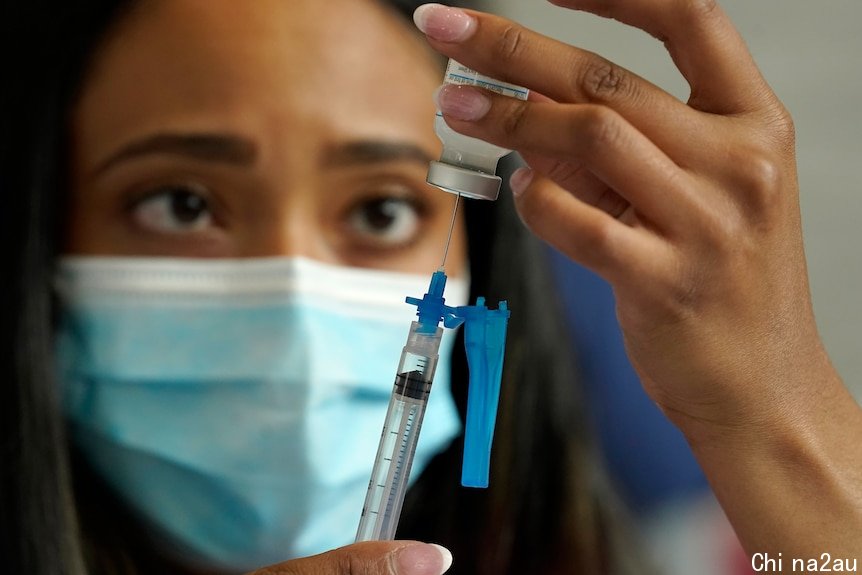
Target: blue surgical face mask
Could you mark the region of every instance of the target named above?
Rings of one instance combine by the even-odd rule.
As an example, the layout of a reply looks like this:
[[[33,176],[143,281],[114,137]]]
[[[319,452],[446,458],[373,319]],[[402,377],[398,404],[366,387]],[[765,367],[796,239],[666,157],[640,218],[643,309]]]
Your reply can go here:
[[[154,532],[164,552],[193,567],[241,571],[334,548],[353,541],[398,362],[416,308],[404,303],[405,295],[422,295],[428,277],[326,265],[302,259],[212,260],[66,257],[58,265],[57,288],[64,310],[57,342],[65,409],[77,445],[94,468]],[[452,333],[445,334],[439,364],[413,466],[413,477],[460,432],[460,424],[449,386]],[[450,280],[445,294],[452,305],[466,304],[467,288],[465,281]]]

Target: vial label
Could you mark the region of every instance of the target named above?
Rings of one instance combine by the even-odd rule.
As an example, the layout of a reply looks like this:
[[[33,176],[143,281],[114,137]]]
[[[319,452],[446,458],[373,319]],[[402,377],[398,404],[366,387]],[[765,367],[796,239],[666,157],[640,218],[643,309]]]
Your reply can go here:
[[[438,108],[434,123],[435,131],[443,145],[439,162],[431,162],[426,181],[442,190],[475,199],[497,200],[502,181],[496,174],[498,161],[511,150],[456,132],[447,124],[443,115]],[[529,91],[524,87],[490,78],[450,58],[444,78],[444,83],[450,84],[474,86],[492,91],[504,96],[524,100],[528,99]]]
[[[487,89],[508,97],[512,97],[523,100],[527,99],[529,92],[526,88],[516,85],[500,81],[483,75],[468,67],[463,65],[450,58],[445,75],[444,82],[452,84],[471,85]]]

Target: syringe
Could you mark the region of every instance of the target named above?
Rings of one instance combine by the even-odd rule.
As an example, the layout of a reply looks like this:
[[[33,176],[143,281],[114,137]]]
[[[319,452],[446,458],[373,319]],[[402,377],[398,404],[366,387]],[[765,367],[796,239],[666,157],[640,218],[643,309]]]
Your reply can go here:
[[[487,309],[483,296],[478,298],[475,306],[446,307],[443,295],[447,278],[442,268],[433,274],[428,291],[422,299],[407,297],[405,301],[418,307],[418,321],[412,322],[396,373],[395,381],[356,536],[356,542],[371,540],[391,540],[395,536],[420,431],[436,368],[443,327],[450,328],[465,324],[465,347],[470,375],[465,431],[462,486],[487,487],[491,447],[499,395],[507,322],[510,313],[504,300],[496,310]]]
[[[450,329],[466,323],[465,344],[468,363],[471,370],[465,438],[465,458],[461,484],[473,487],[487,487],[490,451],[498,400],[507,321],[509,314],[505,301],[501,301],[498,310],[489,310],[480,296],[474,306],[448,307],[443,297],[447,278],[443,269],[449,245],[448,239],[441,268],[433,274],[428,291],[422,299],[407,297],[406,302],[417,306],[418,321],[412,322],[396,373],[395,381],[356,536],[356,542],[394,539],[399,520],[421,427],[435,372],[444,326]],[[460,193],[456,198],[449,234],[451,240]]]
[[[423,300],[407,299],[418,306],[419,321],[412,322],[406,344],[403,348],[387,413],[356,537],[356,542],[371,540],[390,540],[394,538],[410,474],[413,458],[434,376],[443,329],[439,325],[445,311],[443,295],[446,279],[444,267],[455,223],[460,194],[457,194],[442,263],[438,271],[433,274],[431,284]]]
[[[411,325],[407,341],[401,356],[389,405],[355,541],[390,540],[394,538],[407,486],[414,454],[436,367],[443,328],[414,321]],[[442,278],[445,286],[445,274]]]

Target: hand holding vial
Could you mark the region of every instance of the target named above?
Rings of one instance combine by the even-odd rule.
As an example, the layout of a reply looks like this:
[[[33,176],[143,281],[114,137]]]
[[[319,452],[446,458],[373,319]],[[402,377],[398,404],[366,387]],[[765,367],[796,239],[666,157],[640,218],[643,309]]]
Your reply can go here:
[[[530,89],[527,102],[468,86],[444,86],[436,97],[444,119],[453,130],[520,152],[530,166],[513,174],[511,185],[521,217],[533,232],[575,260],[596,271],[613,285],[627,350],[647,392],[686,435],[748,552],[780,552],[810,555],[827,550],[844,555],[859,553],[862,452],[862,416],[824,352],[813,317],[803,250],[794,149],[794,128],[789,114],[761,76],[744,43],[722,10],[713,2],[559,0],[553,3],[613,18],[661,38],[692,90],[689,102],[682,102],[640,77],[592,53],[555,41],[495,16],[434,5],[419,7],[414,18],[434,49],[483,74]],[[801,520],[787,523],[788,505]]]

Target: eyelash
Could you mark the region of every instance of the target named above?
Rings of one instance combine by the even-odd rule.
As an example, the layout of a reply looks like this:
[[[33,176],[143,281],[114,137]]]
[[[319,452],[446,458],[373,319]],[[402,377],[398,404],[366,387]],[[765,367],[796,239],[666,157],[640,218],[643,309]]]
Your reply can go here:
[[[162,184],[147,186],[146,191],[136,194],[131,200],[127,202],[124,210],[128,218],[138,227],[148,228],[147,224],[138,220],[146,216],[141,214],[141,210],[160,199],[165,198],[168,202],[175,198],[177,193],[184,193],[201,199],[203,205],[202,212],[207,214],[213,224],[218,224],[217,209],[217,203],[207,187],[196,183],[184,182],[166,182]],[[149,229],[148,231],[153,231],[164,234],[179,233],[192,233],[196,230],[178,230],[174,231]],[[154,213],[149,215],[154,218]],[[158,210],[154,206],[152,210]]]
[[[427,192],[412,181],[404,181],[400,178],[374,179],[369,181],[347,182],[342,196],[345,202],[335,215],[337,228],[338,245],[353,257],[383,257],[408,250],[424,238],[429,220],[435,217],[433,202],[428,201]],[[249,222],[231,222],[229,207],[221,202],[222,198],[208,185],[182,178],[166,178],[161,181],[152,181],[136,188],[124,204],[125,218],[139,231],[161,241],[167,241],[178,247],[189,242],[231,241],[227,227],[242,226]],[[174,197],[182,192],[202,199],[196,202],[188,202]]]
[[[352,233],[357,239],[357,243],[364,244],[363,248],[380,251],[405,249],[416,243],[421,237],[423,228],[429,216],[429,207],[420,193],[416,192],[409,186],[399,184],[392,186],[380,186],[374,191],[361,196],[349,204],[343,213],[342,220],[346,233]],[[373,238],[373,231],[366,234],[350,227],[357,223],[351,221],[361,209],[378,204],[384,204],[388,202],[394,202],[400,205],[406,205],[415,214],[415,222],[410,223],[417,228],[410,236],[402,240],[390,241],[384,238]]]

